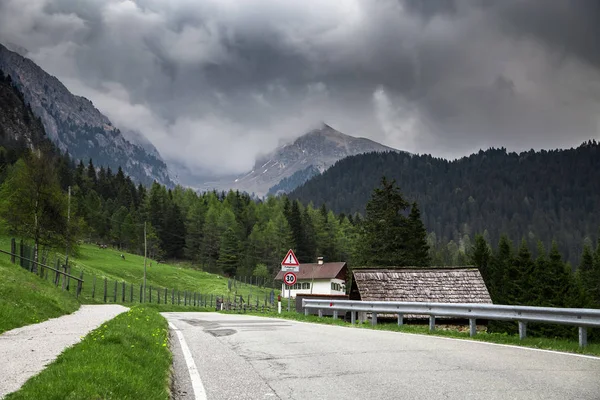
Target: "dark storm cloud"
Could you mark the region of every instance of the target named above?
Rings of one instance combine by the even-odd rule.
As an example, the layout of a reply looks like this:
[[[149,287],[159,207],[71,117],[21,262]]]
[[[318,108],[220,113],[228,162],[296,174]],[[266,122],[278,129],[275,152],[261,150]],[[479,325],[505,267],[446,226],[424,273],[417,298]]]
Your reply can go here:
[[[170,0],[124,0],[1,0],[0,5],[0,40],[23,46],[40,65],[63,80],[72,91],[88,97],[119,126],[139,130],[152,140],[167,160],[176,160],[194,170],[241,172],[251,167],[255,156],[325,120],[347,134],[368,137],[398,148],[452,157],[490,146],[504,146],[514,150],[571,146],[598,135],[600,103],[600,7],[598,1],[438,0],[356,0],[285,2],[273,0]]]

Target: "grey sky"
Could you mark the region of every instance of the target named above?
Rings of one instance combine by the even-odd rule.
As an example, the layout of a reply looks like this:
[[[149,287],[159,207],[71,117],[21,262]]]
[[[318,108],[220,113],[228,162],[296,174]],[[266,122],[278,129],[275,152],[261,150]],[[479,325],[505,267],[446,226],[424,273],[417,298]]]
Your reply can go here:
[[[596,0],[563,1],[507,0],[424,0],[309,0],[297,1],[261,0],[0,0],[0,41],[28,48],[30,58],[63,81],[72,92],[90,98],[118,127],[140,131],[155,144],[167,162],[175,160],[198,172],[240,173],[250,169],[256,156],[324,121],[346,134],[367,137],[398,149],[453,158],[495,145],[514,150],[578,146],[584,140],[600,137],[600,3]]]

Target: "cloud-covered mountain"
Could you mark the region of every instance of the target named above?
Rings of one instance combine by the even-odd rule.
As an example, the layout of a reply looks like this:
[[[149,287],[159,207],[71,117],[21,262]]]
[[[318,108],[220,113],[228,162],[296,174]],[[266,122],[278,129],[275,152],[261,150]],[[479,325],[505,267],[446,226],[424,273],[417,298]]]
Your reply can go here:
[[[96,166],[111,167],[115,172],[120,165],[124,172],[137,182],[149,184],[155,180],[163,184],[172,185],[167,172],[167,166],[153,146],[148,142],[141,144],[135,144],[125,139],[121,131],[86,98],[74,95],[55,77],[48,74],[32,61],[8,49],[0,44],[0,68],[8,75],[23,94],[25,102],[29,104],[34,114],[41,119],[48,137],[63,151],[68,151],[71,157],[86,162],[91,158]],[[133,132],[129,137],[136,137]]]
[[[290,191],[313,176],[326,170],[336,162],[348,156],[372,152],[397,151],[397,150],[380,144],[369,139],[353,137],[342,133],[325,124],[319,128],[311,131],[292,142],[282,146],[269,153],[258,158],[252,170],[239,176],[222,179],[214,182],[204,182],[199,189],[208,190],[214,189],[221,190],[239,190],[254,194],[261,197],[269,193],[277,194]]]

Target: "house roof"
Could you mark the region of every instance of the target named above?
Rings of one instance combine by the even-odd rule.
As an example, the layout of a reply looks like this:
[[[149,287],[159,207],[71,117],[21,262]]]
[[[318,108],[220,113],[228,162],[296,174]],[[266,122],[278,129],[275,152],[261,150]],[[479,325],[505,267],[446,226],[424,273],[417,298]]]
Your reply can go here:
[[[358,269],[353,271],[353,278],[359,291],[361,300],[368,301],[436,302],[453,303],[492,303],[488,290],[478,269],[474,268],[465,268],[448,267],[424,269],[420,268],[396,269]]]
[[[330,263],[323,263],[321,266],[317,263],[312,263],[300,264],[299,268],[299,272],[296,273],[297,280],[322,279],[332,279],[336,277],[346,265],[346,262],[332,262]],[[274,280],[283,280],[283,275],[286,273],[280,270]]]

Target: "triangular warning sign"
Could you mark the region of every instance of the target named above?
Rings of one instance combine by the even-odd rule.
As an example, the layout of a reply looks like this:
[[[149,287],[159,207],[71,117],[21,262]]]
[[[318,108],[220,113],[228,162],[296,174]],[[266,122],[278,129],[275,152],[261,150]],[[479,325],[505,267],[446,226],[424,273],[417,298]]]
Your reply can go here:
[[[283,266],[299,266],[299,263],[297,258],[292,249],[290,249],[287,254],[283,260],[281,264]]]

